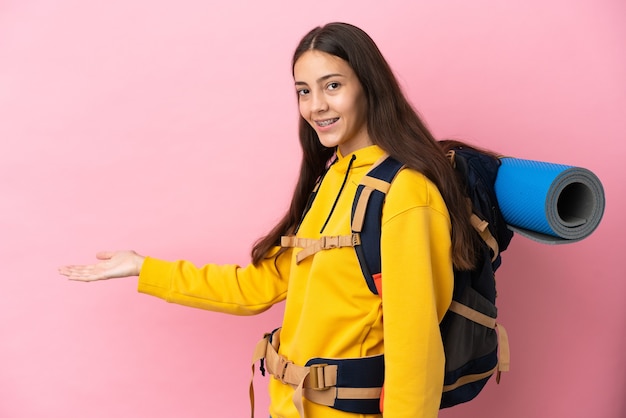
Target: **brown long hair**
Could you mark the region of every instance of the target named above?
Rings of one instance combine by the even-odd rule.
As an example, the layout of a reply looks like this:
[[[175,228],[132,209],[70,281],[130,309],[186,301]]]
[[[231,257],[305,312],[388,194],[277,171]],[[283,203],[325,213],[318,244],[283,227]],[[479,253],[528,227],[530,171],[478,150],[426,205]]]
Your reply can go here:
[[[368,102],[367,128],[370,139],[391,156],[409,167],[421,172],[437,186],[444,199],[451,217],[452,229],[452,257],[455,268],[468,269],[473,267],[477,256],[475,242],[476,236],[468,219],[470,208],[452,167],[440,145],[434,138],[404,95],[390,67],[374,42],[363,30],[346,23],[331,23],[312,30],[303,37],[295,51],[292,61],[292,68],[301,55],[310,50],[317,50],[339,57],[349,64],[359,79]],[[255,264],[261,261],[272,247],[278,244],[281,236],[293,233],[298,224],[317,179],[323,174],[326,164],[335,151],[320,144],[316,131],[300,116],[299,127],[299,136],[303,153],[299,176],[289,209],[285,215],[269,233],[257,241],[252,250],[252,259]]]

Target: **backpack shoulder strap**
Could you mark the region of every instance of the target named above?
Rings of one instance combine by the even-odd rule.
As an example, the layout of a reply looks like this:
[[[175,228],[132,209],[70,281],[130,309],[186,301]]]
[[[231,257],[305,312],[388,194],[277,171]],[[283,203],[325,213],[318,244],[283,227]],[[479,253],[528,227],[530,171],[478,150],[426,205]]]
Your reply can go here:
[[[364,276],[369,289],[375,294],[381,294],[376,283],[380,276],[381,268],[380,242],[382,211],[384,200],[393,180],[397,174],[404,166],[392,157],[385,155],[373,165],[369,172],[365,175],[358,186],[353,204],[351,219],[352,233],[360,235],[360,244],[355,246],[355,250]]]

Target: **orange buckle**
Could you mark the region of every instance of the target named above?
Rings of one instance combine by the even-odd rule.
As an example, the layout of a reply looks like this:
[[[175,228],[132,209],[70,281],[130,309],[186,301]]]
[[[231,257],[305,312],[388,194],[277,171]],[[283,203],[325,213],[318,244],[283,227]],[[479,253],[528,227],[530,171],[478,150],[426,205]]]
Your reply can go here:
[[[278,369],[274,375],[275,379],[276,378],[284,384],[288,383],[284,380],[286,372],[287,367],[292,363],[285,358],[281,356],[280,355],[279,360]]]
[[[308,367],[310,368],[309,375],[309,379],[310,388],[314,390],[322,391],[327,390],[331,387],[325,385],[325,380],[324,369],[328,364],[314,364]]]

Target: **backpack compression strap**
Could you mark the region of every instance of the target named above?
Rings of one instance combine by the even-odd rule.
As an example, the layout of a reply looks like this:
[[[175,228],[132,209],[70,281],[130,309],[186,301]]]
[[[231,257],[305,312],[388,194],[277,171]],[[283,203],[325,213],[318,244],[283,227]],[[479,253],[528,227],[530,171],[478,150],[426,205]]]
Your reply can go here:
[[[497,241],[488,228],[489,224],[487,221],[478,216],[474,213],[472,213],[470,219],[472,225],[477,232],[490,249],[492,254],[492,264],[497,259],[500,252],[498,241]],[[456,150],[452,149],[445,154],[454,168],[457,169]],[[471,199],[468,198],[471,206],[472,204]]]
[[[482,219],[473,212],[470,217],[471,224],[478,233],[483,241],[487,244],[491,251],[492,256],[491,260],[492,264],[497,258],[499,254],[499,246],[497,241],[490,231],[488,227],[489,223],[485,220]]]

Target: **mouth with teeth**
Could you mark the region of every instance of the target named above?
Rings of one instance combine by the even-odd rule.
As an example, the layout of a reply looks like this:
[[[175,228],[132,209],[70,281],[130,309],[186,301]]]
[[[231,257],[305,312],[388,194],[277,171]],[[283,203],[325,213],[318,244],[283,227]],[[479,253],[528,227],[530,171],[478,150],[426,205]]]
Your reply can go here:
[[[316,125],[317,125],[320,127],[325,127],[329,126],[333,124],[339,120],[339,118],[334,118],[330,119],[323,120],[317,121],[315,121]]]

